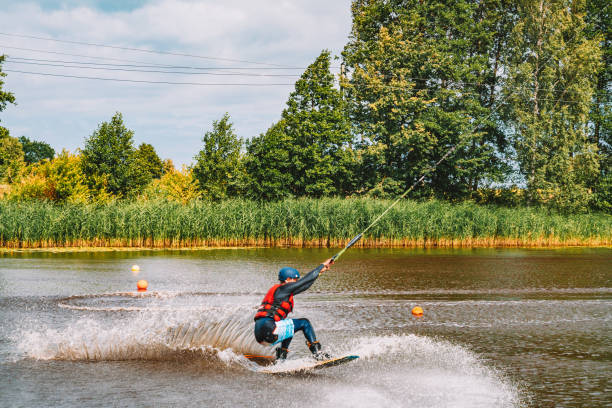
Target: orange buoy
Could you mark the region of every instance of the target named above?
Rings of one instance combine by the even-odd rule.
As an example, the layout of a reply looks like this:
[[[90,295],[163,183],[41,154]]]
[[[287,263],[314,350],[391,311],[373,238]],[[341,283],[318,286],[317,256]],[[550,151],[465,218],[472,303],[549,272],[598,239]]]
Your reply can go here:
[[[412,313],[413,315],[418,317],[423,316],[423,309],[421,307],[417,306],[416,306],[412,309]]]
[[[145,280],[139,280],[137,283],[137,287],[138,291],[146,291],[148,287],[148,282]]]

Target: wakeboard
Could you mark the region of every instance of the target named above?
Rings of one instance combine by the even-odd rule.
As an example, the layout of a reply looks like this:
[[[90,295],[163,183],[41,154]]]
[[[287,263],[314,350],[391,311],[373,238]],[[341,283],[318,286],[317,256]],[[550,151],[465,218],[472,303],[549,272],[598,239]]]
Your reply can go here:
[[[274,356],[264,355],[263,355],[244,354],[244,357],[251,361],[252,361],[258,364],[258,365],[265,366],[274,364],[276,360]]]
[[[312,362],[290,361],[290,360],[275,364],[264,369],[258,370],[260,372],[268,374],[285,374],[304,373],[312,370],[316,370],[339,365],[352,361],[360,357],[352,354],[347,356],[337,357],[322,361],[313,360]]]

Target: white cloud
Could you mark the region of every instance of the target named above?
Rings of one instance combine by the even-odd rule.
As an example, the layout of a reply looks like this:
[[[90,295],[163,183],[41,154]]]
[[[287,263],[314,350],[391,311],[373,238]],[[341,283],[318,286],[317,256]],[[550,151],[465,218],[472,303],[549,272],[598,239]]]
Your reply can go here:
[[[13,3],[0,9],[1,32],[29,35],[126,47],[142,48],[302,67],[308,66],[325,47],[338,55],[346,41],[350,28],[350,1],[293,0],[239,1],[179,1],[161,0],[130,11],[108,12],[88,7],[45,9],[33,2]],[[19,106],[9,106],[1,115],[2,123],[16,136],[22,135],[51,143],[55,149],[80,147],[101,121],[109,120],[115,111],[122,112],[128,126],[134,130],[136,141],[154,144],[161,157],[188,164],[199,149],[202,133],[211,127],[212,121],[229,112],[240,137],[250,137],[265,131],[280,115],[292,86],[259,87],[164,85],[124,83],[36,76],[7,72],[4,89],[15,93]],[[249,66],[249,64],[143,53],[122,50],[0,36],[0,54],[33,58],[80,60],[84,58],[37,53],[12,49],[6,46],[169,64],[184,64],[202,66]],[[267,82],[293,83],[296,78],[249,78],[169,75],[68,69],[6,63],[2,69],[60,73],[84,76],[184,82]]]

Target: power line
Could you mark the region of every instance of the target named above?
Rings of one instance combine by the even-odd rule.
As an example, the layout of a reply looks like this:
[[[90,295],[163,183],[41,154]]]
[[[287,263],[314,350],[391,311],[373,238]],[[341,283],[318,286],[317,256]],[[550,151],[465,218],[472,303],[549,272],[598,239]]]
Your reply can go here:
[[[134,72],[147,73],[179,74],[186,75],[203,75],[226,76],[238,76],[261,77],[299,77],[299,75],[293,74],[267,74],[251,73],[229,72],[223,72],[219,73],[213,72],[198,72],[176,71],[148,70],[123,68],[100,67],[84,66],[60,64],[46,63],[22,61],[10,61],[15,58],[11,58],[11,60],[7,60],[6,63],[56,67],[69,68],[84,69],[108,71]]]
[[[109,57],[93,56],[80,54],[66,53],[62,52],[45,50],[28,48],[9,46],[4,45],[0,44],[0,48],[14,49],[24,51],[29,51],[39,53],[68,56],[88,58],[92,59],[101,60],[115,61],[122,62],[141,62],[141,61],[126,59],[122,59]],[[162,67],[166,67],[168,65],[151,63],[152,65]]]
[[[147,64],[143,63],[137,64],[122,64],[100,63],[84,61],[71,61],[50,59],[30,58],[10,55],[6,55],[7,61],[12,60],[19,60],[41,62],[49,62],[64,63],[86,65],[118,67],[129,67],[152,68],[184,69],[201,70],[290,70],[285,68],[273,68],[251,67],[208,67],[184,65]],[[138,61],[132,61],[128,60],[128,62],[140,62]]]
[[[492,85],[497,88],[504,86],[500,83],[494,84],[490,84],[479,82],[456,81],[452,80],[432,77],[428,78],[410,77],[395,77],[386,79],[394,79],[410,81],[424,81],[428,83],[436,83],[436,85],[441,85],[440,82],[447,81],[451,85],[471,85],[479,87],[485,87],[490,88]],[[555,93],[566,93],[566,90],[548,90],[540,88],[540,92]],[[610,92],[602,91],[604,92],[594,92],[592,94],[608,96],[612,95]],[[521,88],[536,90],[535,87],[526,85]],[[353,83],[348,86],[358,87],[364,83]],[[440,89],[445,89],[461,91],[460,89],[448,88],[442,88]],[[388,86],[393,87],[393,85],[379,85],[382,86]],[[366,85],[366,87],[371,87],[370,85]],[[512,89],[519,89],[515,87]],[[509,87],[503,87],[507,89]]]
[[[177,56],[221,61],[247,63],[251,64],[290,68],[292,67],[280,64],[266,63],[256,61],[244,60],[225,58],[205,56],[193,54],[164,51],[142,49],[140,48],[116,46],[103,44],[83,42],[79,41],[61,40],[48,37],[30,36],[31,35],[13,34],[0,32],[0,35],[4,36],[21,38],[25,38],[50,41],[62,43],[82,45],[130,51],[140,52],[145,53]]]
[[[456,94],[455,97],[469,96],[478,97],[482,97],[482,94],[475,92],[466,91],[461,89],[447,88],[440,87],[439,90],[443,90],[457,93]],[[361,85],[371,89],[379,88],[380,89],[388,89],[400,91],[408,89],[406,87],[390,85],[386,84],[361,84]],[[549,98],[539,97],[534,99],[530,97],[528,101],[538,100],[539,101],[549,101],[562,102],[574,104],[578,104],[583,103],[578,101],[564,100],[553,98]],[[560,93],[563,91],[548,91],[554,93],[558,92]],[[611,102],[602,102],[605,104]],[[426,91],[430,89],[422,89]],[[495,102],[498,104],[501,102]]]
[[[153,63],[146,63],[136,60],[107,57],[94,56],[79,54],[67,53],[55,51],[18,47],[4,45],[0,44],[0,48],[14,49],[24,51],[28,51],[40,53],[59,55],[78,57],[100,60],[104,60],[122,62],[133,62],[143,64],[149,64],[149,66],[172,68],[210,69],[224,69],[259,70],[295,70],[293,69],[302,70],[307,68],[305,67],[288,67],[284,68],[280,67],[191,67],[172,65]]]
[[[25,71],[19,70],[5,69],[4,72],[10,72],[34,75],[45,76],[69,78],[95,80],[132,83],[155,84],[182,85],[207,86],[248,86],[252,87],[277,86],[292,86],[296,83],[210,83],[188,82],[162,81],[142,80],[138,80],[114,78],[95,77],[61,74]],[[573,104],[578,104],[582,102],[545,98],[537,98],[534,100],[543,101],[551,101],[568,103]],[[388,86],[390,85],[374,85],[384,88],[391,88],[399,90],[406,88]],[[480,94],[466,92],[462,92],[462,95],[467,95],[480,96]],[[534,99],[530,97],[529,101],[533,101]],[[611,103],[609,102],[605,102],[604,104]],[[496,104],[504,104],[499,102]]]
[[[94,80],[135,83],[154,84],[184,85],[205,86],[251,86],[255,87],[262,86],[291,86],[295,84],[291,83],[209,83],[187,82],[158,81],[142,80],[137,80],[113,78],[94,77],[71,75],[47,73],[5,69],[4,72],[10,72],[27,74],[45,76],[72,78]]]
[[[154,65],[116,64],[104,64],[88,62],[52,60],[8,56],[6,63],[21,64],[40,66],[44,66],[79,69],[79,68],[106,71],[134,72],[149,73],[194,75],[229,76],[266,77],[281,77],[292,78],[300,76],[296,74],[259,74],[235,72],[222,73],[208,72],[165,71],[157,70],[150,70],[123,68],[114,68],[118,67],[158,67]],[[375,85],[369,83],[366,87],[375,88],[405,90],[407,87],[384,84]],[[462,95],[482,96],[481,94],[460,89],[450,88],[440,88],[445,90],[457,92]],[[172,66],[178,69],[190,69],[213,70],[218,68],[202,67],[180,66]],[[562,94],[568,92],[563,90],[542,90],[543,93]],[[610,96],[609,92],[594,92],[593,95],[602,95],[606,97]],[[561,102],[578,103],[573,101],[567,101],[561,100]],[[407,80],[413,80],[421,78],[404,78]],[[458,82],[455,84],[466,84],[466,82]],[[548,100],[545,98],[538,98],[538,100]],[[64,64],[80,64],[78,65],[66,65]],[[527,90],[533,87],[526,86]],[[227,68],[233,71],[234,68]],[[497,85],[498,88],[503,85]],[[336,83],[340,82],[335,79]],[[60,64],[53,64],[56,62]]]
[[[214,70],[266,70],[270,69],[277,70],[298,69],[303,70],[307,68],[303,67],[290,67],[286,68],[274,67],[203,67],[178,65],[154,64],[143,65],[141,61],[129,60],[106,57],[99,57],[75,54],[63,53],[43,50],[6,46],[1,47],[30,51],[71,56],[98,59],[112,60],[120,62],[139,62],[139,65],[125,64],[101,64],[90,62],[51,60],[7,56],[10,59],[18,59],[30,61],[53,62],[72,64],[107,66],[113,67],[118,66],[147,68],[148,67],[156,67],[172,69]],[[243,73],[227,74],[218,73],[213,75],[227,76],[295,77],[299,75],[283,74],[275,74],[255,75]],[[450,83],[457,85],[469,85],[487,87],[492,85],[480,82],[454,81],[449,80]],[[442,79],[432,78],[406,77],[401,79],[413,81],[442,81]],[[185,74],[192,75],[196,73],[130,70],[126,69],[125,71],[144,72],[152,73]],[[592,96],[600,95],[608,98],[611,94],[605,91],[600,92],[595,91]],[[563,90],[546,90],[547,93],[557,93],[562,94],[568,92]],[[382,87],[387,87],[390,89],[405,89],[402,87],[395,87],[392,85],[379,85]],[[57,65],[58,67],[75,68],[79,67],[73,67]],[[109,68],[110,71],[121,71],[123,70]],[[526,89],[536,89],[531,86],[525,86]],[[10,35],[8,34],[0,33],[0,35]],[[52,66],[48,64],[39,64]],[[368,87],[374,87],[369,84]],[[493,85],[497,87],[502,85]],[[470,94],[464,91],[465,94]]]

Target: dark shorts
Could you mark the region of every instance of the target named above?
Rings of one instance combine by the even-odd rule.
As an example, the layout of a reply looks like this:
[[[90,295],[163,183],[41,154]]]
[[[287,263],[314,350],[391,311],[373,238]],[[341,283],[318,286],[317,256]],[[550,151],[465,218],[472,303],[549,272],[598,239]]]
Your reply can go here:
[[[273,333],[276,328],[276,322],[271,318],[261,318],[255,321],[255,335],[256,341],[262,344],[266,343],[270,345],[274,344],[279,340],[278,335],[274,334]],[[313,328],[308,319],[299,318],[301,319],[291,319],[293,323],[295,333],[302,331],[307,341],[311,343],[316,341],[316,335]],[[287,349],[291,342],[292,336],[282,340],[281,346]]]
[[[276,327],[275,321],[271,318],[261,318],[255,321],[255,327],[254,331],[256,340],[259,343],[263,343],[263,342],[271,344],[275,343],[279,336],[272,334]]]

